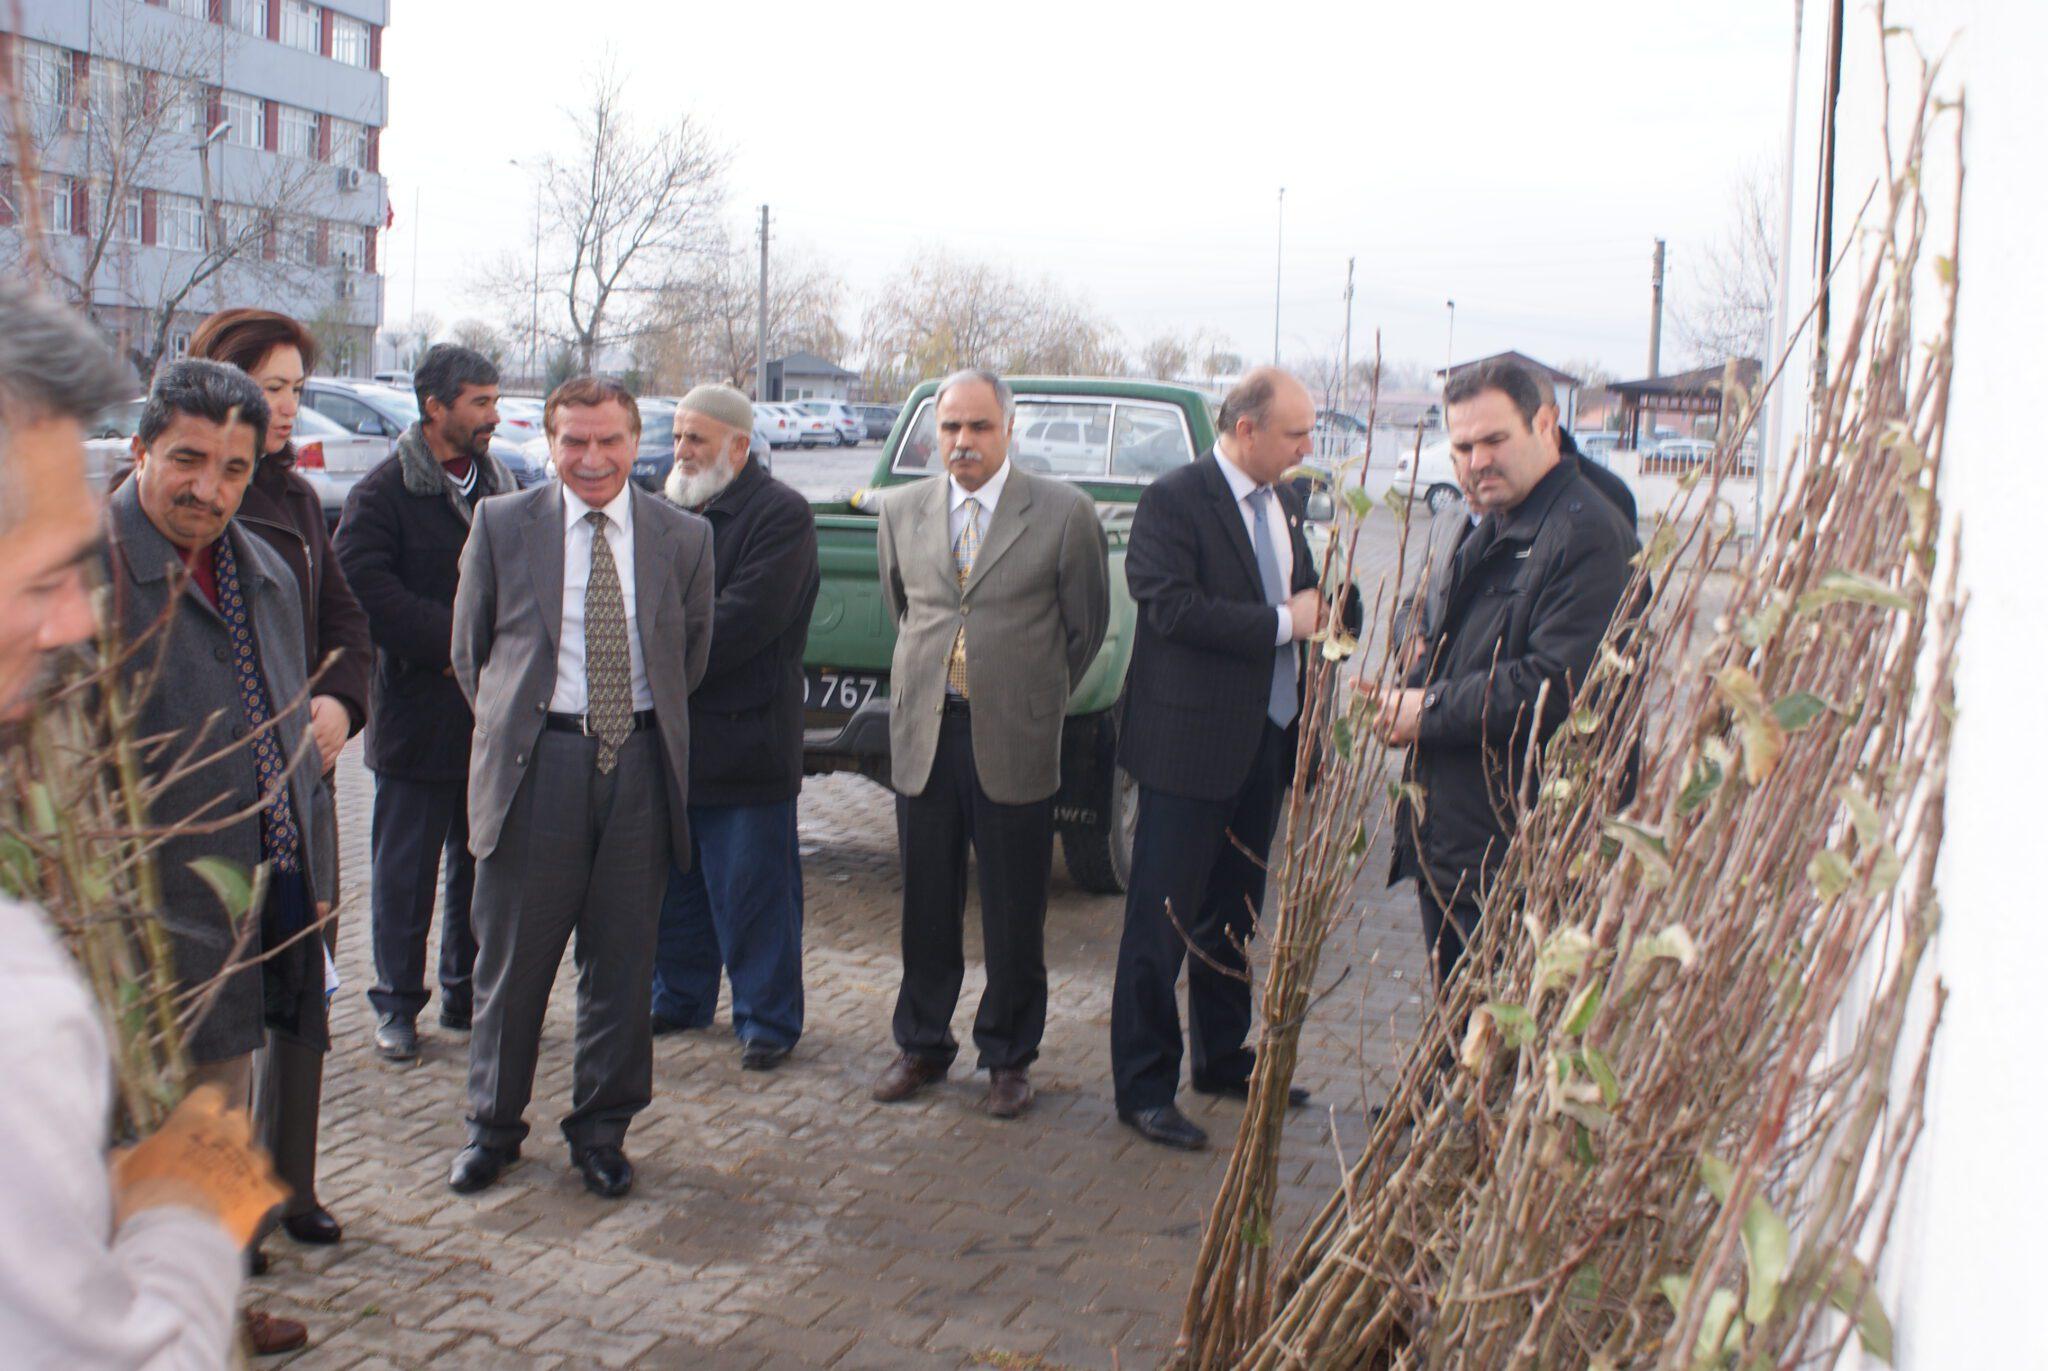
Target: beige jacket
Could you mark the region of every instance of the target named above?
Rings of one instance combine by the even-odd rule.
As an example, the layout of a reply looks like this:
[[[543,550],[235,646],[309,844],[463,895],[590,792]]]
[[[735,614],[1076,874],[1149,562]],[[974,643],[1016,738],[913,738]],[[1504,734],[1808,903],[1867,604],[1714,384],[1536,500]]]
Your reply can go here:
[[[941,475],[892,492],[883,498],[879,532],[879,565],[884,602],[897,627],[890,686],[892,786],[902,794],[919,795],[928,783],[946,696],[947,660],[956,634],[964,624],[974,760],[982,787],[996,803],[1019,804],[1047,799],[1059,789],[1061,735],[1068,698],[1102,644],[1108,621],[1107,542],[1090,497],[1071,486],[1012,467],[965,586],[958,583],[950,537],[949,480]]]

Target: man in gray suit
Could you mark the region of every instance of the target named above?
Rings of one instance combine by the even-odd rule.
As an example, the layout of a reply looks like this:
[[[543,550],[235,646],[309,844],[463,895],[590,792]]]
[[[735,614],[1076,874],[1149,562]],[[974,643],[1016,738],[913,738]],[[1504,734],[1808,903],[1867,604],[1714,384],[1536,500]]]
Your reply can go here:
[[[478,947],[469,1081],[469,1143],[452,1163],[450,1186],[465,1194],[490,1186],[519,1152],[548,998],[567,942],[574,933],[579,977],[572,1109],[561,1124],[587,1188],[609,1199],[627,1194],[634,1174],[621,1146],[631,1120],[651,1099],[650,973],[669,861],[687,862],[688,697],[706,672],[714,587],[711,531],[702,519],[646,494],[627,481],[642,426],[634,398],[616,382],[585,376],[561,384],[546,401],[544,424],[560,481],[480,503],[464,550],[453,614],[452,667],[475,715],[468,794],[471,850],[478,861],[472,916]]]
[[[977,856],[987,982],[973,1030],[981,1065],[991,1076],[985,1110],[996,1118],[1016,1118],[1033,1100],[1027,1074],[1042,1037],[1048,1003],[1043,934],[1063,722],[1068,697],[1102,643],[1108,616],[1106,540],[1090,499],[1070,486],[1015,469],[1006,459],[1015,403],[1007,386],[993,373],[971,369],[946,378],[935,396],[938,448],[949,472],[884,500],[879,531],[881,589],[897,630],[891,674],[891,758],[903,876],[903,978],[892,1025],[900,1054],[873,1088],[876,1101],[899,1102],[945,1076],[958,1048],[949,1026],[965,971],[962,944],[968,845]]]

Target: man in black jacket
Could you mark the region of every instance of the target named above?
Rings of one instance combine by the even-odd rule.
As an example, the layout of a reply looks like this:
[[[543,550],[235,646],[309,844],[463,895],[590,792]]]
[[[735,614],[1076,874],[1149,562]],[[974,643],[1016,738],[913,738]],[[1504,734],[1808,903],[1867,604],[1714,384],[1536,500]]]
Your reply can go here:
[[[1479,520],[1464,533],[1448,560],[1441,611],[1429,615],[1428,639],[1403,688],[1387,692],[1377,724],[1388,743],[1411,748],[1406,778],[1421,785],[1422,805],[1404,806],[1397,820],[1393,880],[1416,877],[1425,936],[1439,984],[1450,975],[1474,933],[1512,830],[1517,805],[1532,800],[1536,779],[1528,770],[1532,732],[1538,750],[1570,711],[1628,584],[1637,544],[1632,523],[1561,448],[1556,410],[1526,371],[1511,362],[1494,362],[1457,375],[1446,384],[1445,403],[1453,452]]]
[[[371,914],[376,980],[368,995],[379,1017],[376,1048],[387,1060],[410,1061],[419,1055],[415,1020],[426,1004],[425,959],[438,873],[446,862],[439,978],[442,1026],[466,1033],[470,1025],[476,943],[468,921],[475,866],[469,852],[465,797],[473,716],[452,672],[451,631],[459,562],[478,500],[517,489],[514,479],[486,450],[497,420],[498,370],[487,358],[468,348],[444,344],[429,349],[413,373],[422,417],[400,437],[393,455],[359,480],[348,497],[336,539],[337,555],[350,586],[367,615],[378,658],[364,758],[376,777],[371,833]]]
[[[1246,1045],[1252,1002],[1243,949],[1264,894],[1264,861],[1294,769],[1305,669],[1302,646],[1324,620],[1325,607],[1295,494],[1279,478],[1311,450],[1315,408],[1308,391],[1286,373],[1264,367],[1249,374],[1223,402],[1216,452],[1157,479],[1140,498],[1124,563],[1138,622],[1121,723],[1120,761],[1140,785],[1132,869],[1112,1003],[1111,1044],[1118,1117],[1155,1143],[1192,1150],[1206,1146],[1206,1135],[1175,1108],[1182,1044],[1174,982],[1187,960],[1192,1083],[1202,1093],[1244,1097],[1255,1056]]]
[[[708,668],[690,701],[689,818],[692,854],[672,868],[661,916],[652,1008],[656,1034],[710,1024],[722,965],[731,983],[733,1022],[744,1070],[770,1070],[787,1058],[802,1030],[801,930],[803,901],[795,806],[802,778],[803,649],[820,580],[815,523],[805,498],[749,460],[753,408],[744,395],[729,386],[705,385],[686,395],[675,416],[675,459],[665,492],[674,503],[705,516],[712,526],[715,594]]]

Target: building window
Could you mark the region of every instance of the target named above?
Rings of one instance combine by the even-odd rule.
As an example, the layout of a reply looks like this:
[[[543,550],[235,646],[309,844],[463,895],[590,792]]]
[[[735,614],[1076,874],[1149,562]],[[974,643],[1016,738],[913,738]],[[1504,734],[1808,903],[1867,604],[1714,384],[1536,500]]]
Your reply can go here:
[[[18,39],[15,44],[17,55],[16,80],[23,99],[32,109],[37,136],[48,138],[69,124],[77,97],[71,54],[58,46],[27,39]]]
[[[191,333],[188,329],[172,332],[170,339],[170,353],[175,358],[184,358],[190,351]]]
[[[263,102],[260,98],[231,92],[222,92],[221,97],[222,118],[230,125],[225,141],[231,145],[260,149],[264,146],[264,119]]]
[[[168,248],[187,250],[197,250],[204,246],[204,222],[201,202],[195,197],[160,192],[157,197],[157,237],[159,245]]]
[[[106,237],[109,242],[141,243],[142,239],[143,206],[140,190],[124,191],[121,202],[110,211],[107,206],[111,188],[105,183],[97,181],[89,187],[88,232],[98,233],[104,221]]]
[[[368,69],[370,62],[370,25],[360,20],[337,14],[333,17],[332,55],[335,60],[355,67]]]
[[[307,0],[282,0],[278,41],[283,45],[316,54],[320,53],[320,6]]]
[[[146,75],[141,69],[95,55],[90,66],[90,103],[93,114],[102,124],[120,127],[141,120],[146,110]]]
[[[172,13],[201,20],[209,20],[211,16],[211,0],[167,0],[167,7]]]
[[[310,266],[316,265],[318,252],[318,236],[317,227],[313,220],[295,216],[280,216],[277,229],[277,258],[291,265]]]
[[[368,131],[365,125],[336,118],[330,122],[330,160],[333,165],[368,170]]]
[[[228,27],[259,38],[267,37],[267,0],[225,0],[223,18]]]
[[[172,134],[187,132],[201,137],[210,130],[207,123],[208,105],[205,90],[195,80],[159,75],[158,95],[166,112],[166,130]]]
[[[329,245],[330,261],[353,272],[361,272],[365,269],[367,229],[358,225],[335,223],[329,227]]]
[[[310,161],[319,161],[318,116],[310,111],[282,104],[279,108],[279,151],[284,154]]]
[[[64,176],[45,176],[42,180],[44,230],[50,233],[71,233],[73,224],[73,184],[71,178]]]

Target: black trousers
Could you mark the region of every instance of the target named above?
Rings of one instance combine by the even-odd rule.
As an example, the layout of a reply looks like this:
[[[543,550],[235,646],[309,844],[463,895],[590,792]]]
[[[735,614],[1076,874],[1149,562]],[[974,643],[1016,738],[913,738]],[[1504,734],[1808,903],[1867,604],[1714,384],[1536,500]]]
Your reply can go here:
[[[904,1052],[950,1064],[958,1050],[950,1025],[964,975],[963,929],[969,843],[977,861],[987,983],[972,1030],[982,1069],[1022,1069],[1036,1058],[1046,1022],[1048,990],[1043,944],[1053,831],[1051,799],[1016,805],[995,803],[982,790],[974,763],[969,716],[964,707],[946,709],[929,780],[921,795],[897,797],[897,814],[903,885],[902,953],[903,978],[893,1018],[894,1039]]]
[[[1267,723],[1249,776],[1237,795],[1223,800],[1198,800],[1141,786],[1131,874],[1112,1001],[1111,1048],[1117,1107],[1128,1112],[1172,1104],[1179,1084],[1182,1038],[1175,987],[1184,960],[1187,967],[1191,1073],[1196,1084],[1228,1084],[1248,1078],[1255,1055],[1245,1044],[1251,1022],[1251,991],[1241,947],[1248,939],[1265,892],[1265,859],[1291,774],[1296,733]],[[1188,957],[1189,942],[1204,955]]]
[[[495,849],[478,864],[474,918],[479,945],[468,1089],[470,1138],[491,1147],[510,1148],[523,1141],[545,1013],[564,952],[573,933],[577,986],[572,1108],[561,1124],[573,1152],[622,1143],[632,1118],[651,1101],[652,1059],[650,1004],[660,909],[672,855],[665,765],[658,733],[648,728],[626,738],[609,775],[596,771],[597,738],[549,729],[539,735]]]
[[[476,945],[470,918],[476,866],[468,851],[466,781],[422,781],[380,774],[376,775],[371,828],[371,916],[375,983],[367,993],[378,1015],[415,1019],[429,1000],[424,985],[427,944],[433,916],[437,881],[445,863],[446,879],[439,973],[443,1010],[460,1016],[470,1013]]]
[[[1419,875],[1416,880],[1424,937],[1437,987],[1441,989],[1462,959],[1466,945],[1477,932],[1481,911],[1474,897],[1465,889],[1442,892],[1450,897],[1441,901],[1427,877]]]

